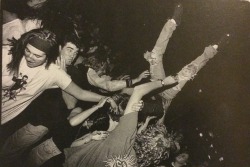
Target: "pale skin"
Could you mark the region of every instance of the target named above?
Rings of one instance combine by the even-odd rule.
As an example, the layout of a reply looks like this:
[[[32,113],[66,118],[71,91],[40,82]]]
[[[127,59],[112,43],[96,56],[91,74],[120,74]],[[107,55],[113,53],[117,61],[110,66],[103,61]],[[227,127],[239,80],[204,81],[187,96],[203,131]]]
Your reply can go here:
[[[110,120],[110,124],[109,127],[107,131],[95,131],[91,133],[89,133],[74,141],[71,145],[71,147],[74,147],[82,145],[87,143],[91,141],[92,140],[103,140],[107,138],[109,134],[109,132],[113,130],[118,124],[118,122],[113,121],[109,116]],[[74,116],[70,118],[70,122],[78,123],[79,124],[86,119],[94,112],[100,107],[101,107],[105,104],[106,100],[107,99],[102,99],[97,105]],[[132,105],[132,110],[135,112],[137,112],[141,110],[143,105],[143,102],[141,101],[138,102],[140,103],[136,103]]]
[[[103,140],[108,137],[109,133],[106,131],[95,131],[91,133],[89,133],[78,139],[73,142],[70,147],[75,147],[80,146],[89,142],[92,140]]]
[[[83,122],[84,121],[92,114],[100,108],[104,106],[103,105],[107,102],[108,98],[107,97],[102,99],[101,99],[98,104],[93,106],[93,107],[88,109],[84,111],[77,109],[75,109],[73,110],[68,118],[69,120],[69,124],[70,122],[71,126],[76,126]],[[133,106],[132,110],[137,111],[141,110],[142,106],[143,105],[141,101],[140,102],[133,105],[132,108]],[[119,106],[120,110],[122,109]]]
[[[138,112],[139,111],[143,105],[141,101],[140,101],[143,96],[156,89],[162,87],[162,85],[161,81],[154,81],[144,84],[140,85],[135,87],[133,93],[128,102],[128,103],[124,112],[124,115],[134,112]],[[92,140],[93,134],[88,134],[78,139],[72,143],[71,147],[79,146],[88,142]],[[174,78],[171,76],[169,77],[167,77],[164,79],[165,83],[170,84],[172,84],[176,82]],[[99,133],[103,136],[96,137],[99,139],[104,139],[109,136],[105,133]],[[138,106],[135,106],[136,103]],[[135,110],[135,109],[139,109],[139,110]],[[138,107],[139,105],[141,107]]]
[[[94,102],[98,102],[103,98],[105,98],[106,97],[89,91],[85,90],[82,89],[78,86],[72,81],[64,90],[64,91],[78,99],[84,101]],[[43,65],[46,61],[47,58],[46,53],[40,50],[29,44],[27,44],[25,51],[25,57],[27,64],[28,67],[33,68]],[[117,107],[114,101],[110,98],[108,101],[114,109],[115,108]]]

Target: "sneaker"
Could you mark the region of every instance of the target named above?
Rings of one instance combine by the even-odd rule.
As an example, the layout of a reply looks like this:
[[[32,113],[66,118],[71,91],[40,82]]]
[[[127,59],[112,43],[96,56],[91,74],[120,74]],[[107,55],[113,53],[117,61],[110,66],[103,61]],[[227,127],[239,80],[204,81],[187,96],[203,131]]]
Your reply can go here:
[[[177,25],[180,25],[181,21],[181,17],[183,12],[183,5],[180,3],[179,3],[175,5],[174,13],[172,19],[174,19]]]
[[[218,40],[220,41],[218,41],[214,44],[218,45],[218,49],[224,48],[229,42],[230,40],[230,36],[231,38],[230,34],[225,34]]]

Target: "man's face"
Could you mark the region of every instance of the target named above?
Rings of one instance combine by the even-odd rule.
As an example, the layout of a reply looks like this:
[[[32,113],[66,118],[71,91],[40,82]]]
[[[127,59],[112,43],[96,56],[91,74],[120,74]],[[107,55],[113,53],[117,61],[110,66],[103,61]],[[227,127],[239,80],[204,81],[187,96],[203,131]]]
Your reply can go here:
[[[46,53],[40,50],[29,44],[26,45],[28,46],[26,46],[24,54],[27,64],[28,67],[33,68],[43,65],[46,61],[47,55],[46,57]]]
[[[79,50],[80,49],[75,46],[77,45],[72,44],[74,43],[69,42],[65,44],[65,47],[64,45],[60,52],[61,56],[63,56],[63,57],[65,60],[66,66],[72,65],[71,64],[77,55]]]

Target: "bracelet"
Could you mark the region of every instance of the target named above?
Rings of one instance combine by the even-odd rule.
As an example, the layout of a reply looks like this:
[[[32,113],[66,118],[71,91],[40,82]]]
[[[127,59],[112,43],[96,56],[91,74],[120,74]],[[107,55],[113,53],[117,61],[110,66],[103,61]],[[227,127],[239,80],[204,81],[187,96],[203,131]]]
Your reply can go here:
[[[161,81],[162,87],[165,86],[165,82],[161,79],[158,79],[158,81]]]
[[[126,85],[128,88],[132,86],[132,79],[126,79]]]
[[[132,79],[129,79],[129,87],[133,86],[132,85]]]
[[[129,87],[129,79],[124,80],[126,81],[126,87]]]

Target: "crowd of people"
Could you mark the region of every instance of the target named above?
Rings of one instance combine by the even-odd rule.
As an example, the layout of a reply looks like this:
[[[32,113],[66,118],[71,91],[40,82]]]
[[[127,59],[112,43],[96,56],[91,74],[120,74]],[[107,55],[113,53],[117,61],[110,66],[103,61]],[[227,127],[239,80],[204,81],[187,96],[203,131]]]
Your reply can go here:
[[[182,144],[182,134],[169,130],[166,126],[166,113],[172,101],[189,80],[193,79],[202,67],[220,51],[229,40],[230,34],[225,34],[216,42],[206,47],[203,53],[190,63],[183,67],[176,75],[166,76],[163,64],[163,57],[169,41],[177,27],[181,25],[181,18],[183,11],[183,6],[180,2],[175,5],[173,16],[164,25],[152,51],[147,51],[143,56],[149,64],[149,69],[141,72],[136,78],[129,77],[129,69],[120,69],[120,54],[113,53],[112,49],[101,39],[99,28],[78,14],[69,16],[56,11],[50,12],[51,0],[28,0],[24,2],[15,1],[16,5],[22,2],[21,8],[25,9],[25,14],[13,6],[14,0],[10,1],[4,0],[3,5],[2,67],[2,99],[1,122],[0,163],[6,167],[11,166],[47,167],[52,166],[86,167],[115,166],[153,166],[164,167],[171,166],[178,167],[188,165],[189,154],[186,146]],[[55,26],[61,25],[62,21],[64,26],[58,31]]]

